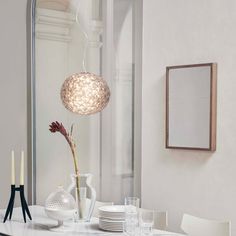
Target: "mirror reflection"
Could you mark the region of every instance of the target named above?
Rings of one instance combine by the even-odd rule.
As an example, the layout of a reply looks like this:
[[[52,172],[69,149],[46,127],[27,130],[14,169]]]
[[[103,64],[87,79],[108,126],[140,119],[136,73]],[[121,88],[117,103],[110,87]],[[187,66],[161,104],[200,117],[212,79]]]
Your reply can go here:
[[[79,173],[93,173],[93,184],[96,190],[98,199],[111,200],[119,203],[123,201],[123,197],[132,193],[133,189],[133,139],[132,135],[133,85],[133,74],[132,70],[133,60],[133,35],[132,1],[114,1],[113,14],[108,13],[108,4],[98,0],[73,0],[63,1],[37,0],[35,12],[35,32],[34,36],[35,46],[35,90],[35,144],[34,148],[36,161],[36,202],[42,205],[52,188],[61,184],[67,187],[71,181],[70,176],[74,169],[70,149],[61,135],[52,135],[48,130],[49,124],[54,121],[62,122],[64,126],[68,131],[73,123],[73,137],[76,142],[79,164]],[[102,113],[98,113],[87,116],[79,116],[68,111],[63,105],[60,98],[61,87],[66,78],[75,73],[79,73],[85,71],[104,77],[110,88],[112,96],[108,105]],[[111,191],[114,184],[118,186],[115,192]],[[114,22],[112,26],[107,26],[107,22]],[[49,184],[45,184],[49,178]],[[112,65],[110,55],[112,55]]]

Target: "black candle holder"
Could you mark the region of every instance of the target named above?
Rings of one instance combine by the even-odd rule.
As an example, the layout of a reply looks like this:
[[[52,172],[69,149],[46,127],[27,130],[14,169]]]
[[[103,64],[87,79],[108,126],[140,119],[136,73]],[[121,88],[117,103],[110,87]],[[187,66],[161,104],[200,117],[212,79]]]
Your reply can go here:
[[[32,219],[27,203],[25,199],[24,192],[24,185],[20,185],[19,187],[15,187],[15,185],[11,185],[11,194],[7,209],[5,215],[3,223],[7,220],[9,214],[9,220],[11,220],[12,215],[14,206],[15,194],[16,191],[20,192],[20,196],[22,212],[25,224],[26,222],[26,213],[31,221]]]

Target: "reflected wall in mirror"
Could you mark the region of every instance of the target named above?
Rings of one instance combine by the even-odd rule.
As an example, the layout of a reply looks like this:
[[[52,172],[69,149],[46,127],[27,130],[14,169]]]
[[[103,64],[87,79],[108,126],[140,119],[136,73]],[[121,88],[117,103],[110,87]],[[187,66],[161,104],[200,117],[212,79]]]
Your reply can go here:
[[[216,63],[209,63],[205,64],[197,64],[191,65],[171,66],[166,68],[166,148],[168,148],[202,150],[215,151],[216,147],[216,75],[217,67]]]

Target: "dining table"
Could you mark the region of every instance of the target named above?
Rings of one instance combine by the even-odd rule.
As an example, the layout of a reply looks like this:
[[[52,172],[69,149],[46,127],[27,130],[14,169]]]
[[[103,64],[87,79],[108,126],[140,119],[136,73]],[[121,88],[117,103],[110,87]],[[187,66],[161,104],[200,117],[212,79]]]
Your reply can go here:
[[[12,236],[65,236],[63,235],[70,236],[74,236],[78,235],[83,236],[124,236],[123,232],[110,232],[99,229],[99,218],[93,218],[88,222],[80,222],[66,221],[64,224],[71,227],[71,231],[67,232],[54,232],[49,229],[57,225],[57,222],[54,220],[49,218],[46,214],[43,206],[35,205],[29,207],[32,216],[32,220],[28,220],[25,224],[24,222],[21,208],[18,207],[14,208],[12,219],[8,220],[4,223],[3,222],[5,211],[4,209],[0,210],[0,235],[5,236],[11,235]],[[153,230],[153,236],[183,236],[183,234],[176,233],[154,229]]]

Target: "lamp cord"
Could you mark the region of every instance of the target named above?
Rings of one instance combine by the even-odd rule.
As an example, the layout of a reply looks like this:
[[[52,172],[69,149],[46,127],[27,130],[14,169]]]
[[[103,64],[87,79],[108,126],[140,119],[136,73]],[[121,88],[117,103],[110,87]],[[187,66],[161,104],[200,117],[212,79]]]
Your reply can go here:
[[[83,71],[86,72],[87,72],[86,67],[87,50],[88,49],[89,37],[87,33],[83,27],[82,26],[82,25],[79,20],[79,4],[78,4],[76,12],[76,14],[75,18],[76,22],[79,26],[81,30],[84,35],[85,39],[85,44],[83,52],[83,59],[82,63]]]

